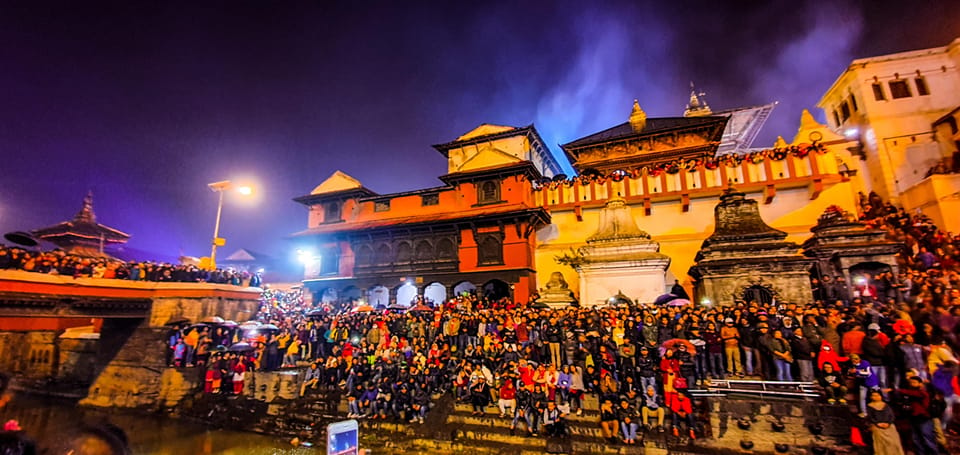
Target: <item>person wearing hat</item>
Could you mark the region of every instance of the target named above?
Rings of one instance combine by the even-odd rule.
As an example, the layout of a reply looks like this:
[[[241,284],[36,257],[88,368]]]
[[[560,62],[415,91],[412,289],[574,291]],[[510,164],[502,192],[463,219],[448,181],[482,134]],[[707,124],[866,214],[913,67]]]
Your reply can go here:
[[[720,330],[720,336],[723,343],[724,352],[726,360],[726,371],[727,375],[736,374],[742,378],[744,374],[743,367],[741,363],[740,346],[740,331],[735,327],[734,320],[728,317],[724,320],[724,324]]]
[[[471,402],[473,407],[473,415],[480,416],[485,415],[485,409],[489,404],[491,397],[489,386],[486,381],[486,377],[482,374],[476,376],[475,383],[471,386],[470,391]]]
[[[867,332],[861,343],[862,355],[861,357],[869,363],[874,374],[878,377],[880,389],[887,389],[887,375],[886,362],[887,352],[886,348],[889,343],[889,339],[885,334],[880,331],[880,326],[875,323],[870,323],[867,328]]]

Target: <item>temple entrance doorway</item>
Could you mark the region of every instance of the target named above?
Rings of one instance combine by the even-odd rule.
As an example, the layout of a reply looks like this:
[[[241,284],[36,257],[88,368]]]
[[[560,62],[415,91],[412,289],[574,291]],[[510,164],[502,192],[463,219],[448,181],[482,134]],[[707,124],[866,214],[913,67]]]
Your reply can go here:
[[[498,300],[502,298],[511,298],[511,291],[510,287],[506,282],[497,279],[493,279],[484,284],[482,289],[484,297],[490,300]]]
[[[371,287],[368,293],[368,303],[371,307],[376,308],[387,307],[389,304],[390,293],[388,288],[381,285]]]
[[[321,303],[335,303],[338,299],[338,293],[336,289],[332,288],[326,288],[321,291],[320,298]]]
[[[457,284],[454,288],[454,292],[455,296],[461,296],[467,293],[471,293],[477,290],[476,286],[472,283],[468,281],[464,281]]]
[[[880,274],[890,272],[892,271],[891,267],[887,264],[879,262],[863,262],[852,266],[849,269],[849,273],[850,281],[855,284],[862,279],[874,279]]]
[[[416,286],[410,282],[406,282],[397,288],[397,299],[396,301],[398,305],[407,306],[411,306],[416,299],[418,294]]]
[[[742,299],[746,302],[757,302],[763,304],[772,304],[775,296],[774,292],[770,288],[760,285],[753,285],[745,288],[742,295]]]
[[[446,299],[446,287],[442,284],[438,282],[435,282],[428,285],[424,290],[424,299],[434,306],[442,305]]]

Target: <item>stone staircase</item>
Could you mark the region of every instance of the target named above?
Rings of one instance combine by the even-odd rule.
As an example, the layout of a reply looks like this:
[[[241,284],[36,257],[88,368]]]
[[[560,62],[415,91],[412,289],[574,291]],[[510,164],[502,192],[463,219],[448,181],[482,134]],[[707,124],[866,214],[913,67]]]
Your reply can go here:
[[[675,437],[668,427],[665,432],[639,430],[637,445],[610,443],[602,437],[599,425],[599,403],[595,396],[584,396],[584,415],[567,415],[568,434],[565,438],[527,437],[524,423],[515,431],[510,430],[511,418],[499,418],[496,406],[489,406],[485,416],[473,416],[470,404],[456,403],[450,394],[436,396],[424,424],[366,419],[359,419],[361,444],[375,453],[410,454],[433,453],[483,455],[521,455],[551,453],[578,454],[745,454],[739,445],[741,440],[752,440],[756,445],[750,453],[774,455],[774,443],[789,443],[794,453],[814,445],[828,446],[836,450],[849,431],[851,414],[847,407],[824,405],[815,400],[780,399],[774,398],[707,396],[697,400],[698,437],[693,441],[684,431]],[[325,390],[300,398],[292,375],[272,374],[255,374],[243,398],[195,393],[183,401],[182,415],[214,426],[253,431],[323,446],[327,424],[346,419],[347,405],[339,390]],[[806,428],[816,421],[825,426],[822,436],[813,436]],[[754,424],[752,430],[737,429],[737,419],[748,416]],[[781,422],[786,429],[770,430],[774,420]]]

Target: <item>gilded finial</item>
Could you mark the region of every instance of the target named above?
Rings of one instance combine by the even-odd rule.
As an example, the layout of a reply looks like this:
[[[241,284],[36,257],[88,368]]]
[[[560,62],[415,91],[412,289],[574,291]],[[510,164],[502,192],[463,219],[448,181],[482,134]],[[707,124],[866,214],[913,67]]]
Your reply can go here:
[[[637,99],[635,99],[634,102],[631,114],[630,113],[629,122],[634,132],[639,132],[643,130],[646,124],[647,119],[647,115],[641,108]]]

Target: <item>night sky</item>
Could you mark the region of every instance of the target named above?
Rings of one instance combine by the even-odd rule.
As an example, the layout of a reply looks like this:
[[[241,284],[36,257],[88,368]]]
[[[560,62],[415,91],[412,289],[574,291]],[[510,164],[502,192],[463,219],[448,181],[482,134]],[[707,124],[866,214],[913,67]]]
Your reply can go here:
[[[625,121],[635,97],[651,117],[681,115],[693,80],[715,110],[780,101],[755,145],[770,145],[778,134],[792,139],[802,108],[814,109],[819,97],[854,58],[943,45],[960,35],[960,10],[953,2],[806,2],[801,1],[739,2],[737,7],[682,1],[638,2],[475,2],[279,1],[62,3],[2,1],[0,13],[0,232],[34,229],[73,217],[88,189],[94,192],[98,221],[132,234],[129,246],[167,256],[208,254],[217,198],[205,184],[224,179],[253,179],[259,191],[256,201],[227,200],[221,233],[228,242],[221,255],[243,248],[285,257],[294,246],[285,236],[306,227],[306,209],[290,200],[309,191],[338,168],[383,194],[440,185],[436,177],[446,172],[445,159],[429,145],[447,142],[482,123],[536,126],[556,155],[560,144]]]

